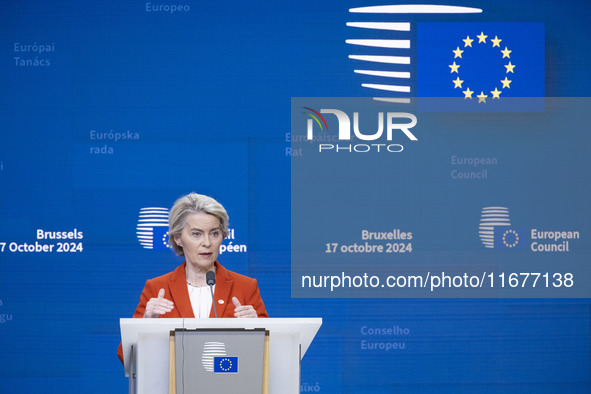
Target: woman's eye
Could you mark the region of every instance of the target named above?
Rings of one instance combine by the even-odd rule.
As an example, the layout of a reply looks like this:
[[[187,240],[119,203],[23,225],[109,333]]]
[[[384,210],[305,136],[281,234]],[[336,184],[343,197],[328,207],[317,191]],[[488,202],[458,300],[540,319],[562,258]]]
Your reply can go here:
[[[216,232],[212,232],[211,235],[212,237],[216,237],[217,238],[220,234],[220,232],[218,231],[214,231]]]

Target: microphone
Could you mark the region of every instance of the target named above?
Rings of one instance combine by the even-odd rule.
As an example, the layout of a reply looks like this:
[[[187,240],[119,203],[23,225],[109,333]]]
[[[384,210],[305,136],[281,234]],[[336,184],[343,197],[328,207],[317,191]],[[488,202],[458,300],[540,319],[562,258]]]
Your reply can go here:
[[[210,289],[212,298],[212,302],[214,310],[215,318],[217,318],[217,312],[214,297],[213,289],[213,285],[215,285],[216,280],[216,276],[214,271],[208,271],[206,274],[206,282],[209,287],[210,285]]]

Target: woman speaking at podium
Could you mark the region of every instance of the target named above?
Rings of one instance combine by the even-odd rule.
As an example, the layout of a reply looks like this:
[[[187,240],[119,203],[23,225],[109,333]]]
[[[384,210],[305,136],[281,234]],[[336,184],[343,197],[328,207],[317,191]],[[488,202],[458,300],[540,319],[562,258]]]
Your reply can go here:
[[[169,213],[169,241],[177,255],[186,257],[184,263],[171,272],[147,281],[140,297],[140,302],[135,311],[133,318],[187,318],[230,317],[245,318],[268,317],[256,280],[228,270],[217,261],[219,250],[223,240],[228,234],[228,215],[222,205],[210,197],[195,193],[191,193],[178,199]],[[122,348],[120,344],[118,352],[119,359],[123,361]],[[213,300],[210,286],[213,282]]]

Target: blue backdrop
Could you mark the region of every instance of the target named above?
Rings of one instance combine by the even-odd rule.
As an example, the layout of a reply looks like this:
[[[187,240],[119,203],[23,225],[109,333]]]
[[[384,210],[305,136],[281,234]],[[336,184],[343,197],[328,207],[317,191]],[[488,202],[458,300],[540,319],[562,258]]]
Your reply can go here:
[[[457,97],[465,104],[464,94],[453,87],[454,49],[465,44],[448,34],[476,22],[504,33],[499,52],[509,40],[508,25],[519,26],[516,38],[530,33],[530,41],[513,46],[514,73],[499,64],[500,76],[515,79],[509,87],[461,71],[482,66],[470,63],[465,50],[458,76],[472,82],[474,105],[481,90],[499,86],[502,96],[586,97],[591,87],[588,17],[591,5],[583,1],[441,1],[437,4],[479,8],[480,13],[356,13],[349,9],[383,4],[366,1],[184,1],[179,4],[139,1],[55,1],[23,0],[0,3],[0,268],[0,392],[124,393],[128,384],[115,351],[120,340],[119,317],[131,317],[146,280],[170,271],[182,261],[158,243],[162,235],[154,221],[140,227],[142,208],[169,208],[177,197],[192,191],[213,196],[228,209],[233,236],[223,244],[240,246],[220,254],[220,261],[231,270],[256,278],[270,317],[323,317],[324,323],[302,363],[302,392],[352,393],[417,392],[584,392],[590,391],[590,304],[588,298],[496,299],[307,298],[299,289],[292,298],[291,237],[292,97],[374,97],[406,101],[414,96]],[[552,207],[524,197],[518,206],[502,201],[468,201],[473,192],[484,184],[443,182],[434,175],[442,162],[422,160],[423,182],[437,189],[441,196],[441,218],[474,223],[459,244],[482,253],[485,249],[478,231],[482,208],[496,204],[509,206],[514,224],[581,231],[572,252],[589,257],[588,207],[574,218],[569,194],[557,193]],[[569,179],[568,193],[589,196],[589,161],[576,161],[561,138],[572,138],[565,127],[539,141],[523,116],[515,127],[531,139],[533,147],[522,141],[523,160],[510,161],[524,176],[539,176],[541,193],[560,189],[562,176]],[[430,242],[416,245],[451,261],[448,227],[431,228]],[[376,48],[346,42],[353,39],[385,39],[393,37],[410,43],[408,49]],[[353,22],[408,23],[390,37],[388,31],[347,26]],[[530,158],[530,148],[544,161],[557,189],[547,184]],[[408,64],[374,63],[355,56],[408,56]],[[536,195],[515,177],[505,185],[512,195]],[[355,71],[370,69],[409,73],[400,80]],[[505,153],[500,137],[492,136],[485,141],[499,158]],[[152,248],[138,237],[138,227],[150,228]],[[589,152],[588,138],[582,141],[575,159]],[[448,213],[467,203],[470,208],[459,218]],[[443,161],[455,154],[454,147],[444,144]],[[420,199],[404,218],[423,209]],[[404,195],[423,190],[411,182]],[[550,259],[558,265],[566,254],[553,254]],[[449,48],[440,64],[438,47]],[[414,226],[411,221],[400,224],[402,232]],[[458,186],[467,199],[454,199]],[[312,220],[307,229],[313,237],[315,224]],[[491,170],[509,171],[505,163]],[[406,86],[397,89],[366,85]],[[526,111],[545,111],[536,105]]]

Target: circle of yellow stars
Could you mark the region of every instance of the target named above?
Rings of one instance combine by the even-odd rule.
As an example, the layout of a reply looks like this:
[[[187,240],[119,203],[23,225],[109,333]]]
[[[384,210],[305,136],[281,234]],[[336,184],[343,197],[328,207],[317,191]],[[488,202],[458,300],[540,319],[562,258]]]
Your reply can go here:
[[[508,74],[514,74],[514,69],[516,66],[511,63],[510,57],[511,51],[505,46],[505,50],[501,50],[500,44],[502,40],[497,37],[496,35],[494,39],[490,39],[493,48],[497,46],[503,56],[502,59],[508,59],[508,64],[504,65],[507,74],[504,79],[500,81],[502,86],[500,91],[496,85],[494,90],[490,92],[493,100],[495,99],[499,99],[503,89],[510,89],[510,85],[512,81],[508,79]],[[466,38],[461,40],[465,43],[462,50],[459,46],[455,50],[451,51],[454,53],[454,61],[452,65],[449,65],[451,74],[455,73],[458,74],[456,79],[451,81],[454,83],[454,89],[458,88],[463,89],[462,85],[465,81],[460,79],[459,74],[459,69],[461,65],[456,63],[455,59],[462,58],[462,54],[468,47],[473,48],[472,44],[475,40],[467,36]],[[476,92],[470,90],[470,86],[466,86],[465,90],[462,91],[465,99],[473,99],[472,95]],[[478,40],[477,45],[482,44],[486,45],[488,36],[481,32],[480,35],[475,36]],[[478,103],[486,103],[486,100],[489,96],[482,91],[476,96],[478,99]]]
[[[227,372],[228,371],[232,368],[233,364],[230,358],[222,358],[219,363],[219,368],[223,371]]]
[[[167,248],[171,248],[171,246],[169,242],[169,231],[165,232],[162,237],[162,242]]]
[[[515,230],[511,229],[504,232],[502,237],[502,241],[505,246],[511,248],[516,247],[519,242],[519,236]],[[515,238],[515,240],[513,243],[509,244],[506,239],[508,234],[513,234]]]

